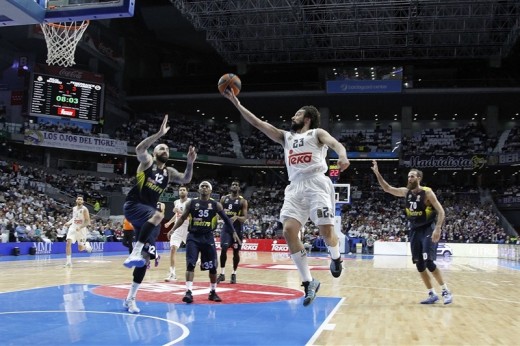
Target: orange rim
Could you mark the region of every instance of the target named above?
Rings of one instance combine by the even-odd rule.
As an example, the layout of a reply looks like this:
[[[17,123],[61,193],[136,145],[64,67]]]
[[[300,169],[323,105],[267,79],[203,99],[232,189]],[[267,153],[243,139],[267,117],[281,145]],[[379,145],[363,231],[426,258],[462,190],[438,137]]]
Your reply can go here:
[[[78,25],[74,24],[69,26],[63,25],[59,23],[54,23],[50,22],[44,23],[42,24],[46,25],[60,29],[70,29],[77,30],[89,25],[90,20],[85,20],[82,24]]]

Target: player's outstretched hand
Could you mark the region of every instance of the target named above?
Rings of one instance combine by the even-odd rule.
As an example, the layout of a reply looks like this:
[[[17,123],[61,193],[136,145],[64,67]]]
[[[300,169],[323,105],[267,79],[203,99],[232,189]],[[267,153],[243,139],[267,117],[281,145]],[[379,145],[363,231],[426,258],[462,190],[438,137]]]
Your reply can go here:
[[[164,118],[161,126],[159,130],[160,137],[161,136],[163,136],[169,131],[170,127],[168,125],[168,114],[166,114]]]
[[[196,160],[197,154],[194,146],[189,146],[188,154],[187,155],[187,159],[188,163],[192,163]]]
[[[238,106],[240,103],[238,99],[234,93],[233,89],[232,88],[228,88],[224,91],[223,95],[228,99],[236,106]]]
[[[373,172],[377,174],[378,173],[379,173],[378,169],[378,165],[376,160],[372,160],[373,167],[372,165],[371,170],[372,168]]]

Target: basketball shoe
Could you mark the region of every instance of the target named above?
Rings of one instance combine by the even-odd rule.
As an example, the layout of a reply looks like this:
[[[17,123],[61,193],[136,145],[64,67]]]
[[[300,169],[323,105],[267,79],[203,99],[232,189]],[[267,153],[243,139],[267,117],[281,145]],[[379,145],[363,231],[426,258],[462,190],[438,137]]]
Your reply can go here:
[[[429,292],[428,298],[420,302],[422,304],[433,304],[439,300],[439,296],[432,292]]]
[[[193,302],[193,298],[191,290],[187,290],[184,297],[183,297],[182,301],[189,304]]]
[[[208,300],[216,302],[220,302],[222,301],[221,299],[217,294],[215,290],[211,290],[208,297]]]
[[[442,293],[443,300],[445,305],[448,304],[452,303],[452,296],[451,292],[447,290],[443,290]]]
[[[343,266],[342,268],[342,263],[341,254],[340,257],[337,259],[331,261],[330,265],[330,269],[332,276],[336,278],[340,276],[342,272]]]
[[[126,299],[123,304],[123,305],[127,310],[129,312],[133,314],[135,313],[139,313],[140,311],[140,310],[137,306],[135,300],[135,298],[130,298],[132,299]]]
[[[167,282],[176,281],[177,279],[175,274],[171,272],[170,272],[166,278],[165,277],[165,282]]]
[[[230,283],[232,284],[236,284],[237,280],[236,282],[236,274],[231,274],[231,278]]]
[[[142,267],[146,265],[147,263],[146,259],[143,256],[140,251],[138,252],[134,247],[134,250],[128,257],[124,262],[123,265],[128,268],[137,267]]]
[[[223,274],[219,274],[219,275],[217,279],[217,284],[222,283],[220,282],[225,282],[225,275]]]
[[[318,291],[320,287],[320,282],[314,279],[311,281],[307,281],[302,283],[302,287],[303,286],[305,291],[305,295],[303,303],[304,306],[308,306],[315,298]]]

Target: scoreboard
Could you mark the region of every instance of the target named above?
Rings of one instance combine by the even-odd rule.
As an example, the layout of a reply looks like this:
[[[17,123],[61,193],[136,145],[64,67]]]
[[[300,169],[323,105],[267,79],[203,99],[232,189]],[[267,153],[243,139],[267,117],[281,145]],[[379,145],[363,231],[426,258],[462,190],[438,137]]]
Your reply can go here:
[[[104,89],[104,84],[95,82],[78,80],[37,73],[33,73],[31,82],[29,112],[30,116],[57,117],[85,121],[93,123],[98,123],[103,117]]]

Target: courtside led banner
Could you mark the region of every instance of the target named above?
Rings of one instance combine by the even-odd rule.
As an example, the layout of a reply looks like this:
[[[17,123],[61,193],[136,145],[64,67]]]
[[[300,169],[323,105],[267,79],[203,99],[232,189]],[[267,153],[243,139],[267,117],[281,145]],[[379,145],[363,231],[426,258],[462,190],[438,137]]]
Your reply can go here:
[[[400,93],[402,90],[402,80],[336,80],[334,81],[326,81],[326,87],[327,93],[331,94],[352,93]]]

